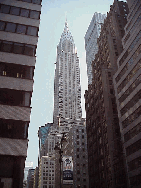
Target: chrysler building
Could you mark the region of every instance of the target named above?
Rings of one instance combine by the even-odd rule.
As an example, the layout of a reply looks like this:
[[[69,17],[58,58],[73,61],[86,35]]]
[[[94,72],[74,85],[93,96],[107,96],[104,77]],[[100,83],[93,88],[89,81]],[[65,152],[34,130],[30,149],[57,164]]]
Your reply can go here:
[[[82,116],[81,103],[81,92],[80,79],[79,58],[77,57],[77,53],[72,35],[68,27],[67,21],[66,20],[64,30],[61,36],[60,41],[57,47],[57,52],[56,67],[55,71],[54,88],[54,115],[53,120],[54,118],[54,124],[57,125],[58,119],[58,117],[62,119],[76,120],[80,121]]]

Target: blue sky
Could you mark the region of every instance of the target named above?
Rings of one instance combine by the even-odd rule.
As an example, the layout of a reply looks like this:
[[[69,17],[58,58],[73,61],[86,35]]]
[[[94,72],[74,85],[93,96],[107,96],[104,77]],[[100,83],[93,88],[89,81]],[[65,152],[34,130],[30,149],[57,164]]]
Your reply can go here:
[[[37,51],[37,55],[36,64],[34,76],[34,82],[32,98],[31,107],[32,105],[31,118],[29,129],[29,139],[27,155],[27,161],[33,161],[33,166],[36,167],[38,162],[38,137],[37,133],[40,126],[44,126],[46,122],[47,123],[53,121],[53,109],[54,87],[54,74],[56,58],[56,49],[63,31],[65,22],[66,14],[69,28],[73,36],[75,44],[77,48],[78,57],[79,57],[81,80],[81,88],[82,92],[81,96],[82,106],[82,116],[85,117],[84,98],[84,94],[87,87],[86,59],[85,54],[85,46],[84,37],[90,22],[95,12],[98,12],[106,14],[109,10],[111,5],[113,4],[113,0],[86,0],[88,1],[80,0],[42,0],[42,5],[41,18],[39,32],[39,37]]]

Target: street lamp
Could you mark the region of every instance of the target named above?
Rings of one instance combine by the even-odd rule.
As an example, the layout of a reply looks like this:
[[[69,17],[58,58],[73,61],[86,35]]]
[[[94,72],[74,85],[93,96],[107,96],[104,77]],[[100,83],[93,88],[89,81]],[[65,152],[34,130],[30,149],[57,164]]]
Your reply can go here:
[[[60,188],[62,188],[61,176],[62,168],[61,169],[62,163],[62,153],[63,155],[62,146],[63,142],[64,142],[68,141],[66,139],[66,133],[63,133],[55,136],[62,136],[60,142],[57,142],[55,146],[54,150],[58,150],[60,155],[59,157],[60,171]]]

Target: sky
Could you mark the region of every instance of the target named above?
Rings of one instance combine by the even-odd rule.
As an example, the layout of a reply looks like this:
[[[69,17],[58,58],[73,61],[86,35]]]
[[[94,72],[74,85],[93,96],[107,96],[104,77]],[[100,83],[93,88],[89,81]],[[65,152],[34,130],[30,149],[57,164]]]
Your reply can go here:
[[[54,90],[54,76],[56,57],[57,46],[64,28],[65,24],[66,16],[67,18],[68,25],[73,37],[74,41],[77,48],[77,53],[79,58],[80,70],[81,94],[82,117],[85,117],[85,107],[84,94],[87,89],[87,72],[86,61],[85,44],[84,37],[88,27],[95,12],[106,14],[110,9],[110,5],[113,5],[113,0],[64,0],[42,0],[42,7],[41,12],[39,32],[39,36],[36,55],[37,56],[35,69],[34,76],[34,81],[32,97],[31,106],[32,107],[29,126],[28,135],[29,140],[28,145],[27,157],[26,161],[33,161],[33,167],[35,168],[38,164],[38,130],[40,126],[44,126],[46,123],[53,122],[53,112]]]

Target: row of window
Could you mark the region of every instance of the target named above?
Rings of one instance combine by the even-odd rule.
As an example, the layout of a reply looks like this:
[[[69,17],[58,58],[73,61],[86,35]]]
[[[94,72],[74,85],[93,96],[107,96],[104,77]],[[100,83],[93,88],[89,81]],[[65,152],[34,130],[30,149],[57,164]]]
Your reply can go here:
[[[120,112],[121,114],[122,117],[129,109],[130,111],[130,107],[131,109],[141,98],[141,89],[127,104],[122,108]]]
[[[129,20],[133,15],[134,13],[135,15],[135,9],[132,8],[135,7],[136,9],[135,3],[137,6],[140,0],[135,0],[137,1],[132,2],[132,4],[130,8],[130,10],[132,10],[130,13],[130,15],[128,17]],[[140,8],[140,6],[138,7]],[[139,10],[140,10],[141,9],[139,9]]]
[[[23,25],[9,22],[0,21],[0,31],[5,31],[19,34],[23,34],[33,36],[37,36],[38,34],[38,28],[36,27]]]
[[[1,4],[0,5],[0,13],[10,14],[13,15],[25,17],[33,19],[37,19],[37,21],[40,17],[40,12],[38,11],[26,9],[18,7],[12,6]]]
[[[141,53],[141,45],[140,45],[133,55],[128,62],[120,72],[116,78],[115,77],[116,83],[117,83],[125,73],[130,67],[136,59]]]
[[[42,1],[43,0],[18,0],[16,1],[21,1],[31,3],[40,5]]]
[[[133,91],[134,89],[135,91],[135,89],[141,82],[141,74],[131,85],[124,93],[119,99],[119,103],[121,104]]]
[[[124,135],[124,141],[126,142],[131,139],[135,136],[141,132],[141,122],[138,124],[130,130]]]
[[[131,155],[131,154],[136,152],[137,151],[141,149],[141,139],[137,141],[131,145],[126,148],[126,154],[127,156]]]
[[[132,185],[132,187],[139,187],[140,184],[141,186],[141,171],[139,174],[129,178],[130,180],[130,185]],[[136,2],[135,0],[134,2]]]
[[[130,30],[130,33],[133,33],[135,29],[136,28],[137,28],[140,23],[141,18],[141,14],[137,19],[136,21]],[[139,9],[139,11],[140,11],[140,10]]]
[[[29,56],[35,56],[36,48],[36,46],[35,45],[31,45],[20,43],[11,42],[7,41],[0,41],[0,51],[5,52],[13,53],[17,54],[21,54]]]
[[[117,89],[118,95],[121,91],[126,85],[133,77],[137,71],[141,68],[141,59],[136,65],[130,72],[126,77],[121,83],[118,87]]]
[[[137,35],[133,42],[132,43],[129,47],[127,51],[126,51],[122,57],[119,62],[120,67],[129,54],[133,49],[136,44],[137,44],[141,37],[141,30]]]
[[[17,64],[6,63],[0,62],[0,76],[5,76],[19,78],[29,79],[33,79],[34,67],[25,66]]]
[[[55,188],[54,185],[48,185],[50,186],[44,185],[43,184],[43,188]]]
[[[125,128],[130,124],[141,115],[141,106],[138,108],[131,114],[122,122],[122,124],[123,130]]]
[[[2,104],[14,106],[24,106],[29,107],[30,105],[30,96],[31,98],[30,94],[31,96],[30,92],[26,92],[17,90],[4,89],[0,89],[0,103]]]
[[[4,137],[16,139],[27,139],[28,133],[28,124],[29,123],[15,120],[12,120],[0,119],[0,137]]]

